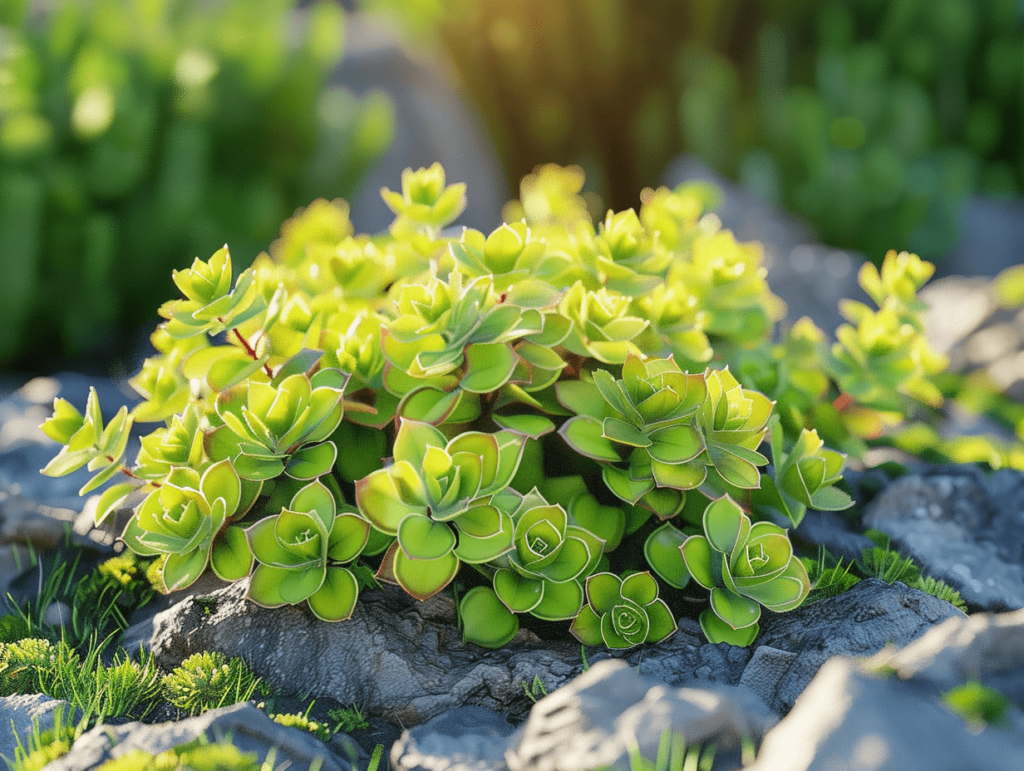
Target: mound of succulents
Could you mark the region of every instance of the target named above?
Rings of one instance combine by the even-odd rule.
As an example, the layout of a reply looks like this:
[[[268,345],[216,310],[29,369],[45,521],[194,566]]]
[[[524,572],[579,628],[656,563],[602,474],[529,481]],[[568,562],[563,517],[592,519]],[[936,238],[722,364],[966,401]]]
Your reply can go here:
[[[388,581],[421,601],[445,590],[456,593],[464,641],[500,648],[518,632],[521,616],[563,623],[582,643],[622,649],[672,635],[683,599],[707,601],[699,620],[709,640],[746,645],[756,638],[762,608],[781,613],[801,605],[811,588],[805,563],[795,554],[787,532],[810,510],[841,510],[853,503],[839,484],[845,453],[863,453],[867,442],[942,396],[929,378],[945,366],[922,337],[916,293],[933,271],[915,255],[889,253],[880,270],[865,264],[860,282],[879,308],[851,302],[834,344],[807,319],[776,331],[785,307],[768,289],[759,245],[737,243],[709,211],[714,193],[700,186],[643,191],[640,210],[611,213],[594,227],[573,177],[549,166],[532,181],[532,194],[505,210],[521,218],[485,232],[445,229],[465,207],[465,185],[449,185],[437,166],[403,173],[401,191],[381,191],[396,216],[388,234],[355,236],[343,202],[316,201],[284,224],[280,241],[236,277],[227,248],[173,275],[184,298],[166,302],[152,340],[157,352],[131,382],[145,401],[105,423],[94,392],[83,411],[60,399],[43,430],[64,446],[43,473],[60,476],[86,465],[95,475],[83,495],[116,478],[100,495],[98,523],[130,500],[137,503],[122,540],[135,553],[154,558],[162,590],[183,590],[209,569],[226,581],[248,580],[248,598],[266,607],[303,603],[325,622],[350,617],[361,592]],[[133,466],[121,461],[133,421],[162,422],[143,442]]]

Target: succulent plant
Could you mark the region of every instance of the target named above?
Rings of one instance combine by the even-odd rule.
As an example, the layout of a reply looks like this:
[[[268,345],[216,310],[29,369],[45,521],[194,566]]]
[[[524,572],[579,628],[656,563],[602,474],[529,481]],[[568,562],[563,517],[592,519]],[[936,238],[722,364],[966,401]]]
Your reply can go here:
[[[133,382],[147,400],[104,425],[94,393],[83,415],[61,400],[43,429],[63,446],[45,472],[59,475],[88,464],[97,474],[84,493],[125,472],[101,493],[97,516],[102,519],[136,493],[140,499],[121,538],[133,552],[157,558],[152,570],[164,591],[187,587],[208,567],[224,580],[248,580],[248,599],[266,606],[302,605],[327,622],[350,618],[361,593],[391,582],[421,602],[445,590],[454,593],[464,642],[500,648],[524,626],[564,621],[582,642],[620,648],[662,640],[675,629],[676,592],[711,592],[701,624],[710,640],[750,644],[763,607],[779,613],[796,607],[808,594],[808,576],[778,521],[797,523],[811,511],[843,509],[853,502],[840,487],[844,453],[866,448],[880,425],[930,397],[936,360],[921,338],[917,291],[929,270],[912,256],[892,254],[879,271],[860,274],[879,311],[850,306],[861,327],[848,326],[833,351],[811,322],[799,322],[774,344],[769,341],[781,305],[768,289],[758,248],[737,242],[703,214],[712,197],[703,186],[646,192],[639,212],[611,213],[596,225],[585,218],[575,171],[542,170],[511,210],[526,216],[490,231],[442,231],[464,204],[465,191],[433,167],[403,174],[402,193],[384,193],[397,215],[389,234],[355,236],[344,203],[319,201],[289,219],[271,250],[234,278],[226,249],[174,276],[185,299],[163,305],[164,323],[153,336],[157,353]],[[129,426],[142,419],[163,422],[143,441],[133,466],[120,462]],[[896,358],[916,350],[909,365]]]
[[[690,536],[679,547],[689,573],[698,584],[711,590],[710,607],[701,613],[700,624],[710,642],[729,642],[735,645],[748,645],[756,638],[762,606],[777,612],[785,612],[799,606],[811,588],[804,565],[796,558],[785,530],[767,521],[753,523],[737,503],[726,495],[708,504],[703,517],[704,533]]]
[[[247,529],[246,535],[257,564],[252,574],[247,597],[268,608],[307,601],[313,614],[325,622],[347,619],[355,607],[359,589],[356,577],[345,565],[359,556],[369,539],[370,523],[351,510],[339,511],[333,495],[322,482],[315,480],[296,493],[287,507],[275,515],[260,520]]]
[[[614,649],[625,649],[647,642],[656,643],[666,638],[676,631],[677,625],[668,605],[658,597],[658,584],[650,572],[632,573],[623,579],[612,573],[597,573],[589,577],[586,584],[587,602],[571,625],[570,632],[586,645],[602,645]]]
[[[235,551],[241,541],[239,528],[228,527],[229,522],[243,515],[253,502],[253,497],[244,500],[241,481],[230,463],[226,460],[207,465],[202,475],[188,466],[179,466],[169,473],[159,488],[150,493],[140,505],[135,516],[128,524],[122,536],[125,543],[136,554],[161,558],[158,574],[166,592],[184,588],[195,582],[211,562],[215,572],[224,580],[233,580],[249,572],[250,566],[243,557],[239,566]]]

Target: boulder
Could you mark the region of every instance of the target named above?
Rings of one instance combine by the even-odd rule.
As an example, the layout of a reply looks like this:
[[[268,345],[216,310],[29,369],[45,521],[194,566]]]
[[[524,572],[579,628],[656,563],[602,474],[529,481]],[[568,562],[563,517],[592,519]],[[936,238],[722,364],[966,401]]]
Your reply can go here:
[[[199,716],[176,722],[149,724],[136,722],[116,725],[100,724],[79,737],[69,753],[47,765],[47,771],[93,771],[106,762],[138,749],[155,755],[204,736],[213,742],[227,737],[242,753],[255,753],[262,764],[270,751],[274,750],[273,767],[307,768],[319,757],[321,771],[353,771],[353,762],[345,756],[344,746],[349,748],[359,768],[365,768],[367,758],[361,754],[354,742],[345,742],[336,736],[330,747],[303,730],[278,724],[251,703],[246,702],[206,712]]]
[[[869,663],[889,667],[902,680],[913,679],[931,684],[937,692],[945,691],[970,681],[976,681],[995,689],[1024,709],[1024,610],[1001,614],[977,614],[973,616],[951,618],[928,631],[916,640],[898,651],[882,651]]]
[[[990,482],[980,471],[968,467],[927,475],[912,475],[896,480],[879,495],[865,513],[864,524],[890,535],[895,547],[918,563],[924,573],[944,581],[957,589],[968,604],[981,610],[1002,611],[1024,608],[1024,476],[1015,471],[1004,472]]]
[[[365,712],[405,726],[416,726],[451,709],[470,705],[503,712],[515,720],[524,718],[532,705],[524,688],[538,679],[547,692],[560,687],[584,670],[584,654],[591,664],[614,655],[603,648],[582,649],[579,643],[565,640],[543,641],[525,627],[504,649],[490,650],[461,642],[453,599],[440,594],[420,604],[395,586],[362,593],[352,618],[332,625],[318,620],[301,605],[266,610],[245,599],[245,580],[201,598],[190,597],[125,632],[124,644],[134,651],[140,646],[153,652],[160,667],[170,669],[195,652],[215,649],[229,656],[242,656],[269,684],[294,692],[333,698],[344,704],[358,703]],[[617,654],[648,676],[673,686],[698,681],[737,685],[751,651],[724,644],[708,645],[695,621],[682,618],[678,632],[664,642]]]
[[[791,712],[764,738],[756,761],[746,771],[833,771],[839,769],[862,771],[933,771],[937,769],[956,769],[960,771],[1019,771],[1024,754],[1024,734],[1016,730],[971,726],[917,683],[872,675],[851,659],[837,658],[826,663],[795,704]]]
[[[684,735],[688,745],[715,742],[721,750],[737,749],[744,738],[758,740],[778,720],[758,698],[741,686],[709,686],[698,688],[673,688],[649,677],[640,675],[623,661],[607,660],[596,664],[568,685],[538,701],[518,736],[510,744],[505,758],[510,771],[587,771],[600,767],[628,771],[631,767],[629,752],[635,746],[645,758],[656,758],[662,735],[666,731]]]
[[[740,680],[763,696],[768,707],[785,715],[825,662],[836,656],[863,657],[873,655],[888,645],[905,646],[939,623],[953,617],[964,618],[964,614],[948,603],[899,582],[891,585],[876,579],[864,579],[845,593],[781,614],[767,614],[756,642],[759,651],[766,646],[775,650],[753,655]],[[789,653],[792,658],[774,651]]]
[[[393,771],[506,771],[505,753],[509,740],[515,729],[501,713],[479,707],[460,707],[448,711],[419,726],[405,730],[389,752]]]
[[[51,698],[41,694],[0,696],[0,764],[3,758],[13,762],[16,758],[17,747],[27,748],[35,724],[41,732],[51,730],[54,726],[57,711],[63,711],[62,721],[66,726],[71,719],[68,702]]]

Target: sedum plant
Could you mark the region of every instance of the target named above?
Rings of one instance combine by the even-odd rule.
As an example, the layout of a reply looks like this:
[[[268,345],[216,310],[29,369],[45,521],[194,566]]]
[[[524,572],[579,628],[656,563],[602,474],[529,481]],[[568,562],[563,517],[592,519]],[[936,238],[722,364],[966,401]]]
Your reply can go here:
[[[61,399],[43,429],[64,446],[43,473],[60,475],[87,465],[99,474],[82,492],[125,472],[100,495],[98,520],[138,496],[122,539],[131,550],[155,558],[162,591],[186,587],[206,569],[229,581],[247,580],[249,599],[269,607],[304,603],[321,619],[341,622],[357,610],[359,592],[390,582],[419,600],[453,592],[464,641],[500,648],[525,625],[560,622],[581,642],[623,649],[672,635],[684,600],[706,603],[701,624],[710,640],[750,644],[763,608],[781,613],[803,602],[811,585],[787,535],[812,510],[843,510],[853,502],[839,485],[845,452],[859,453],[894,419],[911,419],[920,400],[938,402],[930,378],[940,365],[921,335],[916,293],[932,269],[913,255],[890,253],[880,272],[868,265],[860,279],[879,310],[852,304],[834,345],[807,319],[774,336],[784,308],[767,286],[759,246],[739,243],[705,212],[713,197],[701,186],[644,192],[639,211],[612,212],[596,226],[587,219],[574,172],[545,167],[531,180],[509,221],[488,232],[446,229],[465,206],[465,191],[437,166],[403,173],[401,192],[382,191],[396,218],[388,234],[354,235],[344,205],[317,201],[284,224],[280,241],[236,276],[226,248],[174,275],[184,298],[163,304],[152,356],[133,382],[146,401],[105,424],[93,395],[84,415]],[[132,466],[121,459],[130,425],[155,421]]]

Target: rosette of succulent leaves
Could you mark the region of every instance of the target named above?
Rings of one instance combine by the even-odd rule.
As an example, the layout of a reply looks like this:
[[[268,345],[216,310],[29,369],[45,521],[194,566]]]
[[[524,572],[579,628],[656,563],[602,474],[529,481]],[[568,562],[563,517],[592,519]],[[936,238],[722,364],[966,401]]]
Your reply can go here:
[[[83,495],[118,477],[100,496],[96,520],[137,499],[122,541],[137,554],[157,557],[164,590],[183,589],[208,570],[228,581],[248,579],[248,598],[267,607],[302,603],[326,622],[350,617],[360,592],[388,581],[422,601],[446,589],[456,592],[464,641],[497,648],[515,637],[522,617],[561,622],[583,643],[625,648],[671,636],[684,600],[708,602],[699,620],[709,640],[748,645],[756,636],[762,607],[779,613],[799,606],[812,587],[787,535],[809,510],[844,510],[852,501],[838,486],[846,452],[859,454],[888,425],[942,399],[930,378],[945,365],[923,338],[916,294],[933,270],[914,255],[889,253],[880,270],[866,263],[860,282],[878,308],[849,302],[834,344],[808,318],[777,331],[785,307],[769,290],[759,245],[739,243],[708,212],[715,194],[701,185],[643,191],[640,211],[610,212],[596,227],[585,214],[578,173],[547,166],[525,180],[516,218],[487,233],[447,228],[465,207],[465,186],[447,184],[441,166],[404,172],[400,191],[382,191],[396,218],[386,235],[355,235],[343,202],[316,201],[284,224],[280,240],[236,277],[227,247],[173,275],[183,297],[163,304],[152,341],[158,352],[131,382],[146,400],[105,423],[94,391],[83,412],[60,398],[43,430],[64,446],[43,472],[58,476],[86,466],[95,473]],[[121,460],[133,421],[163,422],[141,442],[134,466]]]

